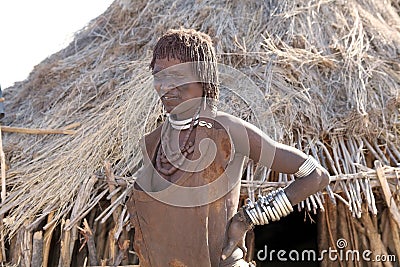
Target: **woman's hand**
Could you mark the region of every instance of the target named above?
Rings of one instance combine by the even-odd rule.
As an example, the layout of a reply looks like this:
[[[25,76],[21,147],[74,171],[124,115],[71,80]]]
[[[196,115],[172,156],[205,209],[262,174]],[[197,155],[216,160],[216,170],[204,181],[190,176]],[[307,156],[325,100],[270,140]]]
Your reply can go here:
[[[242,250],[245,258],[247,252],[247,248],[245,246],[245,238],[247,231],[253,227],[252,225],[247,222],[245,216],[244,218],[243,209],[240,209],[233,217],[228,229],[228,240],[227,244],[224,248],[222,254],[221,259],[224,260],[230,256],[237,247],[238,247]]]

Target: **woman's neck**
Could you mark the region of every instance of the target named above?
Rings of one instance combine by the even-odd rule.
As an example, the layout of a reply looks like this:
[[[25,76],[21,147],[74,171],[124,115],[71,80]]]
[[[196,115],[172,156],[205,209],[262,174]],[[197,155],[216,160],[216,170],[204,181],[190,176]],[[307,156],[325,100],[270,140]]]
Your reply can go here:
[[[199,114],[200,110],[201,109],[202,109],[204,105],[203,105],[202,101],[198,101],[198,99],[194,99],[186,102],[177,107],[176,109],[177,113],[173,112],[171,114],[175,120],[179,120],[180,121],[193,118]]]
[[[198,114],[199,110],[199,108],[198,107],[194,107],[190,109],[183,112],[177,113],[178,114],[173,114],[173,118],[179,121],[185,120],[188,119],[193,118]]]

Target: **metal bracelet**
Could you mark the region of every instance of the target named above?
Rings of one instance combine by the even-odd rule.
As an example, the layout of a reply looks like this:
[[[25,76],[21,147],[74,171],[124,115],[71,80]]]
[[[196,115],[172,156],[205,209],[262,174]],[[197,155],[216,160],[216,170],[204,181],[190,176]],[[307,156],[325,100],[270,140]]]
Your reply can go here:
[[[250,229],[254,228],[254,224],[253,224],[251,219],[248,215],[245,209],[245,208],[242,207],[238,212],[239,220],[240,220],[245,222],[248,229]]]
[[[268,213],[269,216],[271,221],[278,221],[280,220],[280,216],[278,212],[275,209],[273,205],[274,197],[273,198],[274,192],[273,190],[272,192],[271,192],[265,196],[264,197],[264,202],[267,209]]]
[[[281,218],[286,216],[294,210],[285,192],[282,188],[278,188],[278,189],[271,192],[266,195],[258,195],[258,199],[254,202],[247,198],[245,204],[243,208],[244,213],[248,219],[248,224],[257,225],[262,225],[267,224],[271,221],[279,221]]]
[[[250,219],[253,224],[255,225],[256,223],[256,221],[250,211],[250,209],[244,208],[244,210]]]
[[[264,205],[261,204],[260,206],[263,212],[262,215],[263,213],[263,218],[265,222],[265,224],[269,224],[269,220],[267,215],[268,211],[267,210],[264,206]]]
[[[277,189],[280,190],[282,192],[281,195],[283,198],[286,204],[286,207],[291,211],[289,212],[293,212],[293,207],[291,203],[286,194],[282,188]]]
[[[301,178],[307,176],[313,172],[319,164],[310,154],[308,157],[299,168],[297,172],[293,174],[298,178]]]
[[[256,214],[257,212],[258,218],[258,219],[261,225],[264,225],[265,224],[262,212],[258,204],[258,202],[256,202],[254,203]]]
[[[273,207],[274,207],[277,212],[279,216],[280,217],[285,217],[283,216],[284,214],[284,213],[281,209],[276,199],[275,198],[272,202]]]
[[[250,210],[249,211],[253,217],[255,222],[253,223],[256,225],[260,225],[260,221],[258,217],[258,215],[255,209],[256,208],[253,208]]]
[[[282,193],[280,192],[278,192],[278,194],[276,196],[278,204],[279,205],[280,205],[281,210],[284,212],[283,217],[287,216],[290,212],[288,208],[287,206],[286,208],[286,204],[284,200],[283,199]]]
[[[267,205],[266,207],[268,211],[268,213],[272,221],[279,221],[280,218],[279,217],[270,205]]]
[[[268,193],[265,197],[267,201],[267,204],[271,204],[271,203],[273,200],[274,199],[273,192],[269,192],[271,193]]]

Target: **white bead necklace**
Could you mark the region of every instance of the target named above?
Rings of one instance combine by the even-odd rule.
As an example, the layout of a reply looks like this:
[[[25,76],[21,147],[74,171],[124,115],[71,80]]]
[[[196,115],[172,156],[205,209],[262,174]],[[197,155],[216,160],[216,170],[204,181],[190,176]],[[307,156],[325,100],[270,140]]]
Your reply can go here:
[[[193,121],[194,121],[193,126],[197,125],[198,124],[199,116],[199,112],[195,117],[183,120],[176,120],[171,117],[171,115],[168,116],[168,120],[170,123],[173,129],[180,130],[184,130],[189,129],[192,122]]]

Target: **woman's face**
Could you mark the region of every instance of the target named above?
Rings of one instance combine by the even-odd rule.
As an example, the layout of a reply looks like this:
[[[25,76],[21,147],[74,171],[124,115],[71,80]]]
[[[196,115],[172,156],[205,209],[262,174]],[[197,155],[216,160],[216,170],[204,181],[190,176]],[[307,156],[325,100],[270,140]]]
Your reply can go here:
[[[193,72],[192,67],[192,63],[183,63],[177,59],[169,58],[171,59],[156,59],[153,70],[154,84],[155,89],[159,95],[166,110],[169,113],[177,114],[182,113],[194,107],[199,107],[201,103],[201,99],[203,95],[203,89],[199,80]]]

